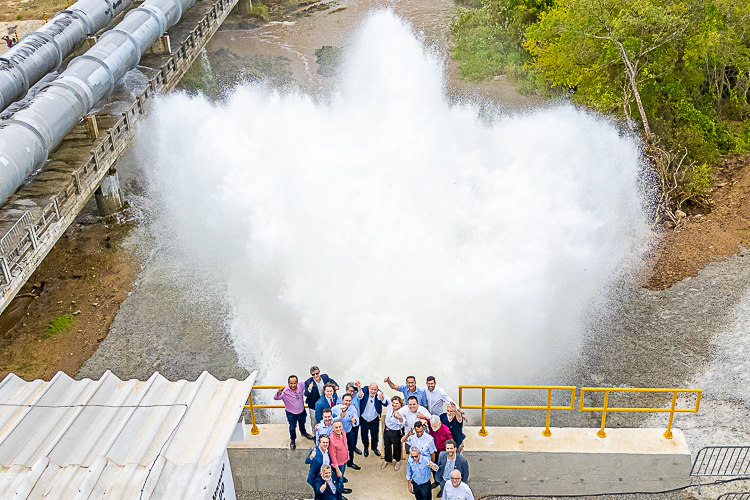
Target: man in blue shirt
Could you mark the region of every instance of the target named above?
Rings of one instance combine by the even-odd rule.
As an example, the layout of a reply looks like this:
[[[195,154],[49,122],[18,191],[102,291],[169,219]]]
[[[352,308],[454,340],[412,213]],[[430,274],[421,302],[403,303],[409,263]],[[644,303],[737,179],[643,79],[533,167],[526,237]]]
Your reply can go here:
[[[359,422],[358,410],[352,404],[352,397],[349,393],[343,395],[341,404],[334,406],[332,409],[334,420],[340,420],[343,425],[343,429],[346,434],[349,454],[349,459],[346,466],[356,471],[362,468],[353,462],[354,456],[354,448],[356,443],[357,435],[354,429],[358,428]]]
[[[355,407],[358,419],[358,423],[353,430],[355,432],[355,436],[359,436],[360,432],[359,420],[361,416],[360,411],[360,402],[363,396],[363,391],[361,387],[361,383],[358,379],[356,382],[349,382],[346,386],[346,393],[352,397],[352,401],[351,406]],[[362,456],[362,451],[356,447],[356,438],[355,441],[354,453]]]
[[[425,398],[423,390],[418,388],[416,384],[416,378],[413,376],[406,376],[406,385],[396,385],[391,381],[390,377],[386,377],[384,381],[386,383],[394,390],[400,391],[404,396],[404,401],[408,401],[410,396],[415,396],[418,402],[422,402]]]
[[[432,500],[431,475],[430,471],[436,471],[438,466],[421,453],[417,448],[410,449],[410,458],[407,462],[407,467],[406,478],[408,482],[408,491],[415,496],[416,500]]]

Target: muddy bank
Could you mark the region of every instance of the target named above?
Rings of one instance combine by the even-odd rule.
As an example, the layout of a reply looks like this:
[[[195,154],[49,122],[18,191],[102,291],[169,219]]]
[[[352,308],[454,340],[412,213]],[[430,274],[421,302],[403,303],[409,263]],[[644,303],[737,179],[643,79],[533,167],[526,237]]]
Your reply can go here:
[[[134,222],[127,221],[127,212],[119,213],[119,221],[113,218],[106,221],[94,215],[96,204],[92,202],[84,209],[0,317],[0,378],[12,372],[28,380],[39,378],[49,380],[60,369],[71,376],[75,376],[83,364],[96,350],[107,334],[121,303],[127,298],[140,267],[133,255],[122,248],[122,242],[134,226]]]

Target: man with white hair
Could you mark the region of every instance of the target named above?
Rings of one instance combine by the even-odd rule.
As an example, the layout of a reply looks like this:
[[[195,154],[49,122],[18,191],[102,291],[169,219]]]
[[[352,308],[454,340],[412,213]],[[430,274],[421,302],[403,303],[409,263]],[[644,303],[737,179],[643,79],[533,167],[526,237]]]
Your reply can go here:
[[[382,408],[389,406],[389,401],[379,389],[378,384],[373,382],[369,385],[367,395],[361,399],[359,403],[360,411],[360,420],[361,438],[363,445],[365,458],[369,455],[370,445],[374,454],[379,457],[381,454],[378,450],[379,438],[380,418],[382,414]]]
[[[450,478],[450,482],[446,482],[442,497],[443,500],[475,500],[472,492],[468,484],[462,481],[461,473],[458,469],[454,469],[451,473]]]

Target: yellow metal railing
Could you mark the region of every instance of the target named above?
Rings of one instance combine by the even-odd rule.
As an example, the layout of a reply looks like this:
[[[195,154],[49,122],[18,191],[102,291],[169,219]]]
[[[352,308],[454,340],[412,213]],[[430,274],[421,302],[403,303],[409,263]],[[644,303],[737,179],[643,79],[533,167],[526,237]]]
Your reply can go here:
[[[248,397],[248,401],[244,408],[246,409],[250,409],[251,419],[252,423],[251,434],[255,435],[259,434],[260,431],[256,424],[255,409],[283,409],[285,408],[283,404],[267,404],[257,405],[253,403],[252,390],[265,389],[272,389],[277,391],[286,386],[280,385],[257,385],[252,387],[252,389]],[[304,405],[306,409],[308,405]]]
[[[606,438],[605,425],[607,413],[612,411],[623,412],[670,412],[667,429],[664,434],[664,438],[671,439],[672,435],[671,429],[675,413],[698,413],[702,394],[702,389],[678,389],[656,388],[600,388],[582,387],[580,393],[580,400],[579,411],[602,411],[601,429],[596,434],[601,438]],[[661,408],[609,407],[608,405],[610,392],[668,393],[672,393],[671,408]],[[584,407],[584,395],[588,392],[604,392],[604,398],[602,407]],[[681,393],[693,393],[697,394],[696,403],[694,408],[676,408],[677,396]]]
[[[605,427],[607,412],[669,412],[669,422],[663,437],[669,439],[673,438],[671,430],[675,413],[698,413],[702,396],[702,389],[635,388],[606,388],[582,387],[580,391],[579,411],[602,411],[601,429],[596,434],[602,438],[606,437]],[[481,410],[481,428],[479,432],[479,436],[487,436],[486,423],[486,410],[546,410],[546,421],[545,428],[542,434],[546,437],[551,436],[550,423],[551,411],[556,410],[570,411],[575,410],[576,386],[521,386],[499,385],[460,385],[459,390],[459,406],[463,409],[476,409]],[[649,393],[672,393],[671,408],[608,407],[610,392]],[[486,401],[486,389],[513,390],[547,390],[547,396],[546,405],[488,405]],[[250,409],[252,423],[251,434],[257,435],[260,431],[256,424],[255,409],[284,409],[284,404],[266,404],[258,405],[254,404],[251,390],[245,409]],[[463,389],[481,389],[481,405],[463,405]],[[570,391],[570,406],[552,406],[552,390]],[[603,405],[599,407],[584,407],[584,394],[603,391],[604,395]],[[695,408],[676,408],[677,398],[680,393],[697,394]],[[285,386],[279,385],[259,385],[253,386],[252,390],[277,390]]]
[[[459,387],[459,407],[463,409],[481,409],[481,428],[479,432],[479,436],[487,436],[488,433],[485,427],[487,409],[541,410],[546,410],[546,423],[545,430],[541,433],[546,437],[551,436],[550,425],[551,410],[575,410],[576,386],[517,386],[495,385],[463,385]],[[486,389],[531,390],[547,390],[547,400],[546,405],[542,406],[504,405],[486,405]],[[482,400],[481,405],[463,405],[463,389],[481,389],[482,393]],[[570,405],[566,406],[552,406],[552,390],[561,390],[570,391]]]

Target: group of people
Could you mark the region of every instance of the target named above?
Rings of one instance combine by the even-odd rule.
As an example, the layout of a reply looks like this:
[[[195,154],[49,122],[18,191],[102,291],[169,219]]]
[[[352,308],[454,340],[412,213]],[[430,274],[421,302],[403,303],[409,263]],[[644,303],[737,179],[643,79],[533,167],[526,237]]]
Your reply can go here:
[[[5,42],[8,48],[12,48],[17,42],[18,41],[11,37],[6,35],[7,36],[3,36],[2,38]]]
[[[467,419],[464,413],[444,390],[437,386],[435,377],[429,375],[423,388],[417,387],[415,376],[407,376],[404,385],[397,385],[387,376],[383,382],[403,396],[386,397],[374,381],[364,391],[359,380],[347,383],[340,397],[338,383],[314,365],[310,370],[310,377],[301,385],[296,375],[289,376],[287,385],[279,389],[273,399],[283,401],[289,426],[290,448],[296,450],[297,428],[303,438],[316,442],[304,462],[309,465],[308,482],[315,492],[315,499],[328,500],[347,500],[344,496],[352,491],[347,485],[346,470],[361,470],[354,460],[357,454],[368,458],[370,453],[382,459],[381,471],[391,464],[396,472],[402,468],[402,457],[406,458],[406,481],[408,490],[419,500],[432,499],[432,490],[439,488],[437,496],[445,500],[475,500],[467,483],[469,475],[468,461],[462,456],[464,445],[463,426]],[[381,426],[382,430],[383,452],[379,449]],[[305,428],[308,415],[311,422],[310,432]]]

